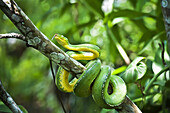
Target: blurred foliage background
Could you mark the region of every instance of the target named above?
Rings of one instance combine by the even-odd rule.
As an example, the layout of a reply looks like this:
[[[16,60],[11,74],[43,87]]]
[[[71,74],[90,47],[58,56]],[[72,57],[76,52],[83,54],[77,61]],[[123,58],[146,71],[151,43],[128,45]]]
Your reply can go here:
[[[154,112],[157,113],[166,113],[170,112],[170,104],[167,102],[170,101],[170,95],[168,95],[170,88],[169,73],[165,73],[160,76],[154,84],[154,85],[147,95],[144,96],[142,92],[150,79],[162,69],[165,67],[162,63],[160,43],[164,43],[167,47],[166,34],[162,14],[161,4],[159,0],[49,0],[16,0],[17,3],[39,29],[41,31],[53,42],[64,50],[56,41],[51,39],[55,33],[60,33],[67,37],[72,44],[89,43],[97,45],[101,48],[101,53],[100,58],[104,66],[106,64],[111,66],[115,69],[128,64],[125,61],[129,58],[131,61],[138,56],[145,56],[146,58],[145,62],[147,65],[147,72],[143,78],[136,83],[128,84],[128,95],[144,113]],[[56,90],[54,87],[48,58],[47,58],[37,51],[31,48],[27,48],[24,42],[14,39],[2,39],[0,42],[0,78],[6,89],[18,104],[22,105],[31,113],[35,113],[39,112],[44,113],[62,113],[63,111],[59,102],[56,96]],[[64,105],[70,113],[75,113],[79,112],[90,113],[98,112],[105,113],[115,113],[116,111],[99,108],[90,97],[86,98],[80,98],[70,94],[65,94],[60,92]],[[17,29],[1,10],[0,13],[0,34],[13,32],[20,33]],[[169,56],[166,48],[165,59],[169,63]]]

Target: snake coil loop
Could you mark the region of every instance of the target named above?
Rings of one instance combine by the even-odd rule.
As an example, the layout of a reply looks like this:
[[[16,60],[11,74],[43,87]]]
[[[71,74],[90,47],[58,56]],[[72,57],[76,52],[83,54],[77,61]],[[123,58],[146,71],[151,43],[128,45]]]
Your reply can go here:
[[[75,51],[77,51],[80,53],[72,52],[67,52],[71,57],[77,60],[91,60],[90,62],[86,64],[86,70],[82,73],[78,79],[76,78],[72,79],[69,83],[69,72],[66,71],[60,67],[57,73],[56,80],[56,84],[58,88],[62,91],[67,92],[72,92],[77,96],[82,97],[86,97],[92,94],[92,96],[95,102],[100,106],[104,108],[110,109],[122,103],[125,97],[127,92],[125,83],[121,77],[114,75],[111,74],[111,68],[108,66],[101,66],[101,62],[99,59],[95,59],[99,57],[99,50],[100,50],[97,46],[89,44],[72,45],[69,43],[67,38],[62,35],[55,34],[57,35],[54,36],[58,43],[67,49]],[[108,86],[112,86],[111,93],[109,90]]]

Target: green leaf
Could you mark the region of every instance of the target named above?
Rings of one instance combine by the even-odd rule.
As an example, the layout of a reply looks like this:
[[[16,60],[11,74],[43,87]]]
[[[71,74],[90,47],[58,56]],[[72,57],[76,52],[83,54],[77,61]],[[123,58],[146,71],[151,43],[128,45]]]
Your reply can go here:
[[[118,41],[120,44],[121,41],[120,30],[121,28],[117,25],[119,24],[115,24],[111,29],[115,37]]]
[[[82,2],[87,8],[88,9],[93,13],[98,16],[102,18],[104,17],[104,14],[102,10],[101,11],[102,1],[104,0],[81,0],[81,4]]]
[[[13,113],[11,111],[4,103],[0,102],[0,112],[4,112]]]
[[[19,107],[22,111],[24,113],[28,113],[28,111],[21,105],[19,105]]]
[[[146,16],[154,18],[156,17],[148,13],[136,12],[138,11],[131,10],[125,9],[127,10],[123,10],[113,11],[104,18],[104,23],[108,21],[109,20],[116,19],[114,18],[121,17],[126,17],[134,19],[135,18],[140,18]]]
[[[120,67],[116,69],[112,72],[112,75],[115,75],[120,73],[126,70],[127,66],[123,66],[121,67]]]
[[[151,48],[151,45],[154,41],[155,40],[159,38],[166,33],[163,31],[159,33],[152,37],[154,38],[151,39],[147,42],[146,43],[143,48],[138,54],[139,55],[146,51],[148,51],[148,48]]]
[[[153,98],[152,102],[153,100],[153,103],[160,103],[158,104],[162,103],[162,94],[161,93],[157,93]]]
[[[0,101],[0,112],[3,112],[12,113],[12,112],[4,103]],[[22,110],[23,113],[28,113],[28,111],[21,105],[17,106]]]
[[[69,29],[66,33],[68,36],[71,35],[77,31],[83,28],[91,26],[91,25],[96,24],[94,23],[98,20],[93,20],[95,19],[89,21],[89,22],[77,25],[76,25]]]
[[[67,11],[68,11],[72,8],[70,7],[74,4],[69,3],[65,3],[62,7],[60,13],[59,11],[59,15],[60,19],[62,15],[63,16],[66,12]]]
[[[163,87],[164,85],[165,87],[165,81],[156,81],[152,84],[154,85],[158,85]]]
[[[145,26],[143,18],[141,19],[131,19],[134,24],[143,32],[145,32],[149,31],[150,32],[148,28]],[[148,38],[147,36],[146,38]]]
[[[145,63],[144,63],[140,61],[146,58],[144,57],[137,57],[137,58],[133,60],[133,61],[127,68],[125,72],[124,72],[120,75],[124,80],[126,83],[130,83],[134,82],[143,77],[146,72],[147,68]]]
[[[141,11],[143,7],[148,0],[138,0],[136,4],[136,9],[137,11]]]

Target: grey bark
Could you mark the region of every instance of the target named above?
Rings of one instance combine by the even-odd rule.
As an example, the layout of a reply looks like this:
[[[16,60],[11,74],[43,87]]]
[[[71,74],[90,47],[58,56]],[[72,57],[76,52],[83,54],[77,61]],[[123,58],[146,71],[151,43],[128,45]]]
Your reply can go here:
[[[23,113],[21,109],[20,109],[12,98],[6,91],[3,86],[2,82],[0,80],[0,98],[3,102],[4,104],[8,106],[13,113]]]

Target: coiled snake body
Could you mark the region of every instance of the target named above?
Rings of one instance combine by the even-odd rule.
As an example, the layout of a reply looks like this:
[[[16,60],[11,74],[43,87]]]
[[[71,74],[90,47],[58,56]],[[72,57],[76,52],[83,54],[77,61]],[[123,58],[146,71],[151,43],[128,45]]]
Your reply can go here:
[[[89,96],[91,93],[95,102],[100,106],[104,108],[111,108],[115,106],[117,106],[122,103],[124,99],[127,92],[125,82],[119,76],[113,75],[111,73],[111,68],[108,66],[101,66],[101,61],[98,59],[99,55],[99,47],[95,46],[96,45],[88,44],[72,45],[69,43],[67,38],[62,35],[57,34],[54,36],[58,43],[68,50],[76,51],[78,52],[67,52],[70,56],[76,60],[91,60],[90,62],[86,64],[86,69],[81,75],[78,79],[76,77],[69,82],[69,73],[60,67],[57,73],[56,78],[56,84],[58,88],[62,91],[67,92],[73,92],[76,96],[85,97]],[[112,88],[111,92],[108,91],[109,84]]]

